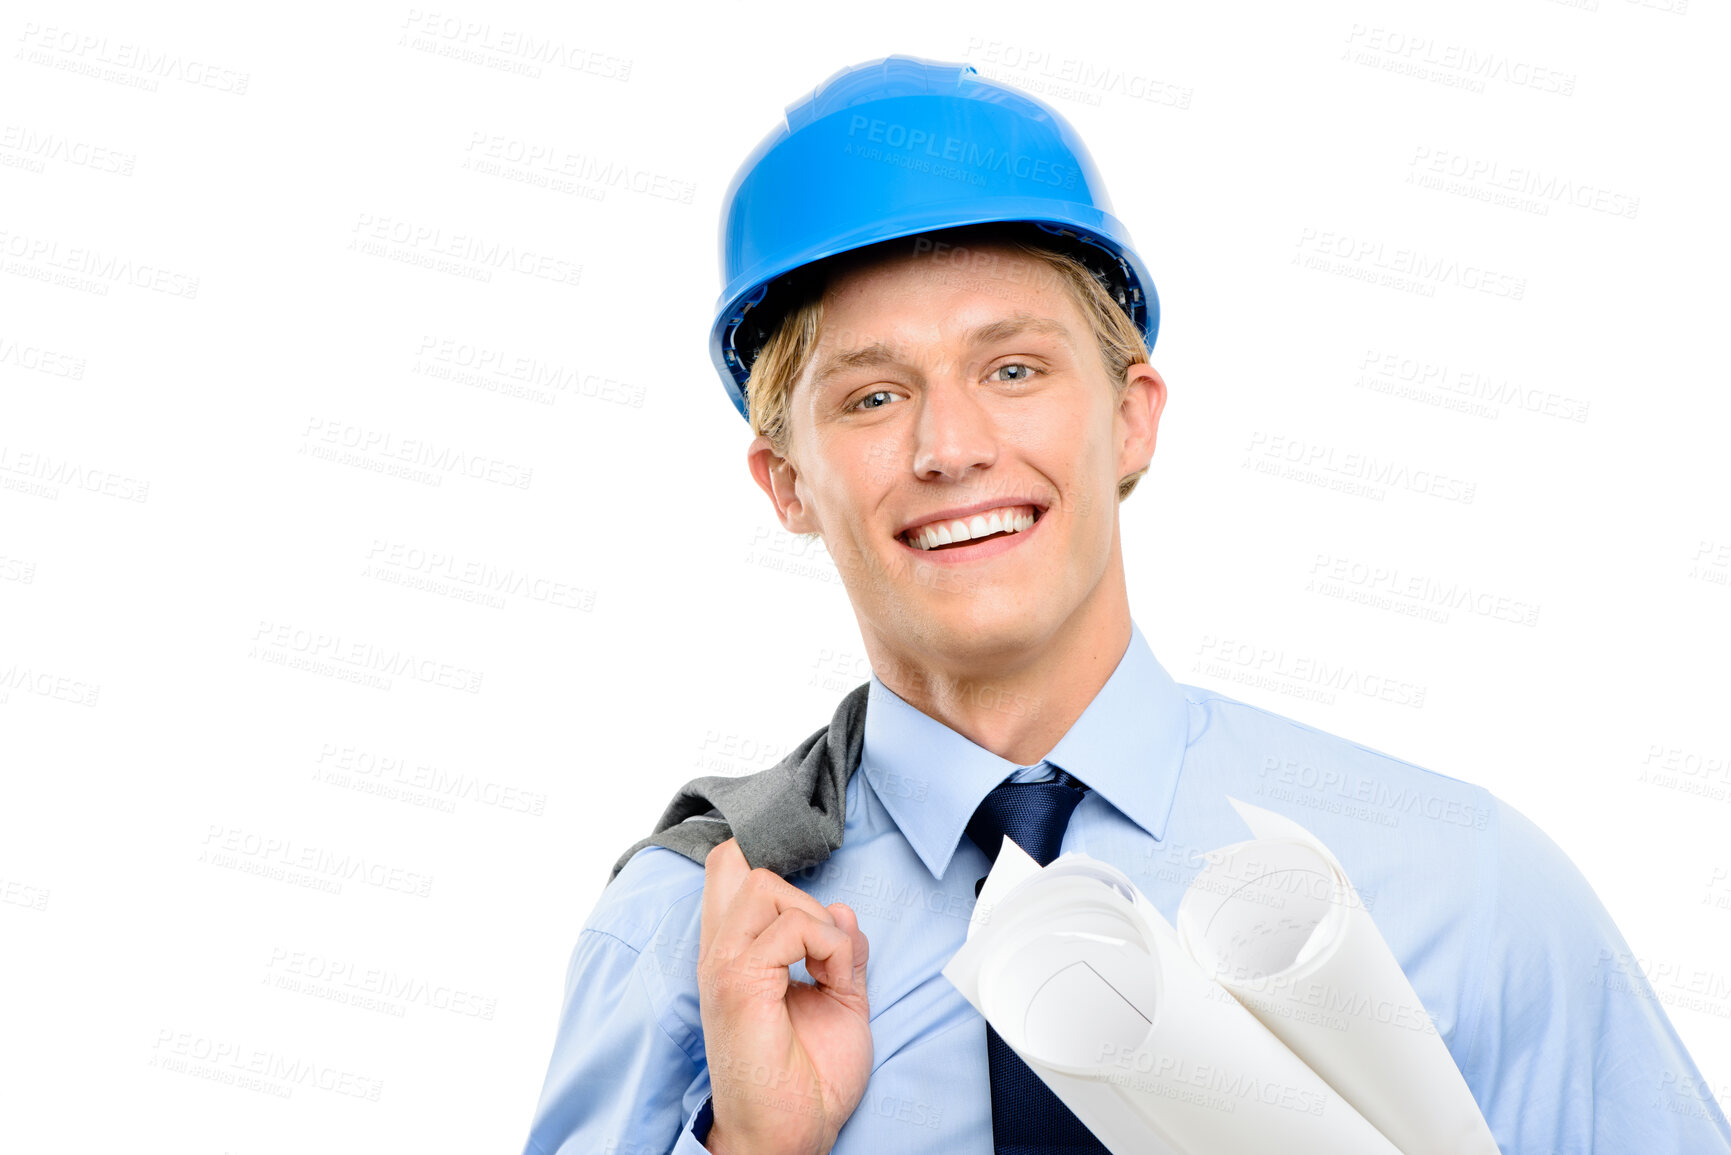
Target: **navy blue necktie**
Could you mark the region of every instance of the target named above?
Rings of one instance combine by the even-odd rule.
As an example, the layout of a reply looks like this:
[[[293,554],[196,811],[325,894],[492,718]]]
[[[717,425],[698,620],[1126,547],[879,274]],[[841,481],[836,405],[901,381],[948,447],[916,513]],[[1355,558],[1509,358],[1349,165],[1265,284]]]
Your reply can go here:
[[[1107,1149],[987,1023],[987,1046],[991,1085],[994,1150],[999,1155],[1110,1155]],[[1051,781],[1022,783],[1004,782],[990,792],[968,823],[965,833],[995,862],[1004,835],[1012,839],[1042,866],[1057,858],[1068,821],[1088,787],[1060,768]]]

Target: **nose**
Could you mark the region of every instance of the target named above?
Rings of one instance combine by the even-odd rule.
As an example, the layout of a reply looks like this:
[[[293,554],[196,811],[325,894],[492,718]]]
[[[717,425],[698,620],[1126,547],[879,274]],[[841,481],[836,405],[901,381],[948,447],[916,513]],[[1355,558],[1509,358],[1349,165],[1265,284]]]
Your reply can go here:
[[[959,373],[933,373],[928,380],[915,426],[914,473],[922,480],[964,480],[971,470],[988,467],[995,463],[998,447],[998,433],[993,416],[982,402],[971,381]]]

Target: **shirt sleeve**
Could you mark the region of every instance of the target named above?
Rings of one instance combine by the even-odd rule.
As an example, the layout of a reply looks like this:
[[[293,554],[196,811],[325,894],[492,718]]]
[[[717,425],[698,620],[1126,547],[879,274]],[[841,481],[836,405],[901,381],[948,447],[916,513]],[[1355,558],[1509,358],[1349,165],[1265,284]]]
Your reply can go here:
[[[1520,813],[1499,801],[1487,926],[1480,1002],[1463,1055],[1462,1069],[1504,1155],[1609,1155],[1642,1151],[1643,1155],[1731,1155],[1731,1129],[1671,1024],[1643,968],[1585,878],[1555,843]]]
[[[631,945],[603,931],[587,929],[581,933],[568,972],[566,993],[549,1068],[524,1153],[527,1155],[699,1155],[710,1122],[707,1094],[693,1109],[685,1106],[687,1094],[707,1089],[707,1075],[668,1033],[638,967],[650,964]]]

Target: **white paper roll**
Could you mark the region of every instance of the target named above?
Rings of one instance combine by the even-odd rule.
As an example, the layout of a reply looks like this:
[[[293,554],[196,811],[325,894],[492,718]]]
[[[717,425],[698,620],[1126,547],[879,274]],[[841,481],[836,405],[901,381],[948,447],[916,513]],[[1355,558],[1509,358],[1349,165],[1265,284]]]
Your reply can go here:
[[[1498,1147],[1466,1083],[1418,997],[1336,858],[1320,840],[1290,818],[1230,798],[1255,838],[1217,850],[1181,899],[1176,932],[1189,958],[1241,1002],[1406,1155],[1500,1155]]]
[[[1170,926],[1120,871],[1086,856],[1066,855],[1043,869],[1007,839],[979,899],[966,943],[943,972],[1018,1054],[1115,1155],[1226,1155],[1265,1151],[1307,1155],[1399,1155],[1384,1137],[1259,1021],[1187,957]]]

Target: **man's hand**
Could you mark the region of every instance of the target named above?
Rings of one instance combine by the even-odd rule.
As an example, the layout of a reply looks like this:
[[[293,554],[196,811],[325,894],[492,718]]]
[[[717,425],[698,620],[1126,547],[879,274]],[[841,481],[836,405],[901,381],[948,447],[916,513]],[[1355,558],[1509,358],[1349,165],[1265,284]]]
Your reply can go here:
[[[706,1145],[715,1155],[825,1155],[860,1101],[870,1076],[873,1053],[866,985],[868,942],[853,911],[842,902],[824,906],[767,868],[751,869],[734,838],[719,844],[706,858],[697,975],[714,1116]],[[803,959],[815,984],[791,982],[788,966]]]

